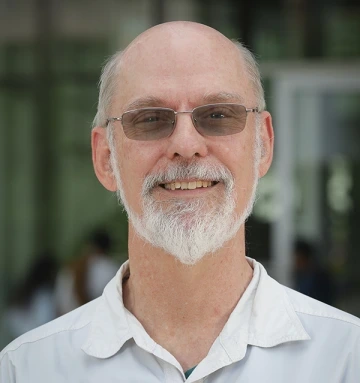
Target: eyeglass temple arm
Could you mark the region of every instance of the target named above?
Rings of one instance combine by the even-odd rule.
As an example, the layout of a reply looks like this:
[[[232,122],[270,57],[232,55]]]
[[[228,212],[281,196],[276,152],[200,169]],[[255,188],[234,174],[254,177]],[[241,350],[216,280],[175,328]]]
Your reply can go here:
[[[106,119],[106,126],[108,126],[110,122],[117,121],[122,121],[122,117],[114,117]]]
[[[246,108],[246,112],[251,112],[258,113],[259,112],[259,108],[257,107],[255,108]]]

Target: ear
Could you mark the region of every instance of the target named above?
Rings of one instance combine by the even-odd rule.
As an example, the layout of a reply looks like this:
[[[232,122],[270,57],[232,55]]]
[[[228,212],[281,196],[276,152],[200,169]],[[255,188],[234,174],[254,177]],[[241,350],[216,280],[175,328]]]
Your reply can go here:
[[[106,134],[106,129],[102,127],[94,127],[91,134],[92,156],[93,164],[96,176],[100,182],[107,190],[112,191],[117,191],[116,182],[113,172],[110,161],[110,150]]]
[[[272,118],[269,112],[266,111],[262,112],[261,121],[260,135],[261,143],[261,157],[259,167],[259,177],[263,177],[268,171],[272,162],[273,157],[274,143],[274,133],[272,123]]]

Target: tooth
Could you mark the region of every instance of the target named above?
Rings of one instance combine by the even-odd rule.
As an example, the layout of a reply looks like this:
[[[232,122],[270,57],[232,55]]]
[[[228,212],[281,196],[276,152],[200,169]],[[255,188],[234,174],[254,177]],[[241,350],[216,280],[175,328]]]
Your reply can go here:
[[[212,181],[208,181],[208,186],[212,186]]]
[[[169,189],[169,187],[170,189],[169,184],[166,183],[165,185],[165,189]]]
[[[179,182],[175,182],[175,187],[176,189],[180,189],[181,187],[181,183]]]
[[[196,181],[191,181],[193,182],[189,182],[188,187],[188,189],[196,189],[197,183]]]
[[[187,189],[188,189],[188,182],[181,182],[181,188],[182,190]]]
[[[171,185],[171,190],[175,190],[175,183],[173,183],[175,182],[171,183],[170,187]]]
[[[196,181],[196,187],[202,187],[202,181]]]
[[[208,186],[208,182],[206,181],[202,181],[202,183],[203,187],[207,187]]]

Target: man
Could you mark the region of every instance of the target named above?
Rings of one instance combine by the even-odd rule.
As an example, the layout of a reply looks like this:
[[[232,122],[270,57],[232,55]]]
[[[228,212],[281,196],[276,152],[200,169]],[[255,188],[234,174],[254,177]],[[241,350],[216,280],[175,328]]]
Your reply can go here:
[[[232,42],[216,31],[203,25],[185,22],[173,22],[154,27],[140,35],[125,50],[110,59],[102,74],[98,110],[92,134],[93,161],[97,178],[109,191],[116,191],[129,216],[129,260],[105,289],[102,297],[13,342],[1,354],[0,378],[5,382],[185,382],[348,382],[357,382],[360,375],[360,320],[286,288],[269,277],[259,263],[245,257],[244,223],[251,211],[258,179],[266,173],[271,163],[273,151],[273,131],[270,113],[264,110],[264,98],[256,65],[250,53],[240,45]]]

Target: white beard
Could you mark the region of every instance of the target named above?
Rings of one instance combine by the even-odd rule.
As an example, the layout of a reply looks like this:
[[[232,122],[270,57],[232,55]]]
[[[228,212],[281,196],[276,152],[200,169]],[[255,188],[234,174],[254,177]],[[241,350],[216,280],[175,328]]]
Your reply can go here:
[[[251,213],[256,197],[256,192],[258,181],[257,167],[260,159],[260,150],[259,141],[257,138],[254,154],[254,175],[249,198],[243,212],[239,215],[235,213],[236,197],[233,177],[228,169],[222,165],[210,165],[198,162],[179,162],[171,164],[164,172],[147,176],[144,181],[142,194],[143,206],[143,212],[142,217],[133,212],[126,199],[116,158],[116,152],[111,149],[111,163],[117,183],[117,194],[119,201],[124,207],[137,234],[154,246],[162,249],[172,255],[182,263],[188,265],[192,265],[198,262],[207,254],[213,253],[234,237]],[[224,188],[217,197],[201,197],[188,200],[177,198],[162,201],[154,198],[153,187],[165,182],[189,178],[203,180],[216,180],[222,182],[217,188]]]

